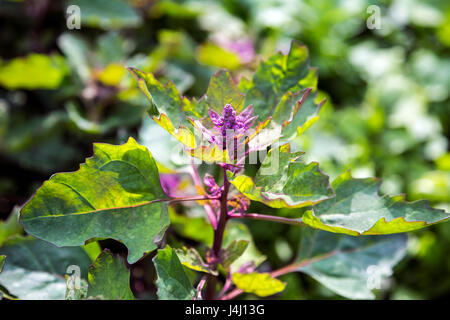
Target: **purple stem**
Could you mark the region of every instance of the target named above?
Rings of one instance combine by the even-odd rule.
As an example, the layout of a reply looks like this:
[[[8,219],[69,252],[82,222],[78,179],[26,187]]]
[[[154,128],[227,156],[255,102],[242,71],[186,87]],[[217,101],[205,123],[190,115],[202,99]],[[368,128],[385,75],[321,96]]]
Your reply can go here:
[[[228,218],[228,194],[230,186],[226,173],[227,170],[225,166],[223,169],[224,178],[223,191],[221,196],[221,200],[220,213],[218,222],[217,227],[214,231],[214,236],[213,245],[212,249],[213,261],[215,261],[212,266],[213,270],[217,268],[217,265],[220,260],[220,253],[222,246],[223,236]],[[207,285],[205,297],[206,299],[211,300],[215,299],[216,293],[216,289],[217,277],[210,274],[207,281]]]
[[[246,218],[258,220],[262,220],[276,222],[282,223],[299,226],[304,224],[303,223],[301,218],[294,219],[276,216],[258,214],[254,213],[248,213],[244,214],[228,214],[229,218]]]
[[[202,277],[197,287],[196,291],[196,295],[194,299],[195,300],[197,300],[202,298],[202,292],[204,285],[205,287],[207,277],[206,275]]]
[[[204,204],[203,206],[212,226],[214,230],[217,228],[217,219],[216,214],[213,209],[209,204]],[[195,184],[203,189],[203,185],[202,181],[194,164],[193,160],[191,160],[191,165],[192,169],[190,172]]]

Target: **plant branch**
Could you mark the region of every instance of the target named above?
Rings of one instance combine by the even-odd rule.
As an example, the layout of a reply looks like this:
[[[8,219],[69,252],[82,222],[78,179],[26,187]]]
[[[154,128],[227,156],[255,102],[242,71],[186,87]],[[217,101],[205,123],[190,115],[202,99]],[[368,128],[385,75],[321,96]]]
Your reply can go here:
[[[302,219],[300,218],[292,219],[294,218],[288,218],[276,216],[258,214],[256,213],[249,213],[247,214],[229,214],[230,219],[231,218],[246,218],[258,220],[262,220],[276,222],[282,223],[299,226],[303,225]]]
[[[168,199],[163,199],[159,201],[177,202],[192,201],[213,200],[220,200],[220,197],[216,197],[200,196],[187,196],[185,197],[180,197]],[[160,202],[157,200],[153,201],[156,202]]]
[[[221,297],[225,296],[226,293],[230,288],[233,284],[232,279],[232,275],[231,271],[229,272],[224,285],[218,296],[218,299],[221,299]]]

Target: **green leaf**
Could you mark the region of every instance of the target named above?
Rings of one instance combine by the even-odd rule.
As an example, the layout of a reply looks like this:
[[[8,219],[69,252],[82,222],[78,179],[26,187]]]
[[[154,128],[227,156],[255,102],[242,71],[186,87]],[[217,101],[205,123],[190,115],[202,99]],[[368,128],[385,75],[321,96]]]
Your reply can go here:
[[[128,270],[119,256],[115,256],[108,250],[104,250],[96,260],[89,268],[89,286],[87,294],[89,299],[90,298],[100,297],[105,300],[134,300],[134,296],[130,288],[130,271]]]
[[[423,200],[410,203],[404,201],[404,195],[391,197],[378,195],[378,190],[381,184],[380,180],[374,178],[358,179],[353,179],[348,171],[336,179],[332,185],[336,193],[336,197],[322,202],[303,215],[303,222],[312,227],[328,231],[353,235],[377,235],[413,231],[448,219],[450,215],[443,210],[434,209],[429,206],[428,201]]]
[[[265,297],[273,295],[280,292],[284,290],[287,285],[281,281],[277,279],[272,277],[269,273],[260,273],[254,272],[252,273],[235,273],[232,275],[232,279],[236,287],[248,293],[252,293],[257,295],[261,297]]]
[[[158,277],[156,284],[158,288],[157,294],[159,299],[164,300],[190,300],[194,298],[195,292],[189,279],[185,272],[181,263],[174,250],[170,246],[166,246],[164,249],[160,249],[153,260]]]
[[[101,253],[102,251],[101,247],[98,241],[91,241],[89,242],[83,246],[82,246],[85,251],[91,259],[94,262]]]
[[[19,214],[20,208],[17,206],[15,206],[12,212],[6,221],[0,221],[0,246],[9,238],[13,236],[21,234],[23,232],[23,228],[19,223]]]
[[[72,3],[80,7],[81,19],[82,25],[84,25],[101,28],[105,30],[125,28],[138,27],[142,22],[141,18],[134,8],[127,3],[127,1],[121,0],[110,0],[106,6],[103,0],[78,0]]]
[[[306,273],[331,290],[342,296],[352,299],[372,299],[376,297],[370,290],[382,288],[384,279],[392,274],[392,269],[406,254],[407,236],[402,234],[396,235],[356,237],[331,233],[309,228],[303,231],[301,243],[299,250],[298,266],[296,270]]]
[[[5,255],[1,255],[0,258],[0,271],[1,273],[3,269],[6,256]]]
[[[255,244],[251,233],[246,225],[238,222],[230,221],[227,225],[225,232],[224,231],[223,247],[229,247],[233,241],[245,241],[249,243],[247,247],[241,256],[232,262],[230,266],[230,271],[235,272],[239,270],[242,266],[251,264],[255,267],[259,266],[266,258],[258,249]]]
[[[150,152],[144,147],[140,145],[131,137],[126,144],[117,146],[106,144],[94,144],[94,157],[86,159],[77,172],[56,174],[46,181],[21,211],[20,221],[28,233],[59,246],[78,246],[93,238],[111,238],[122,242],[129,248],[128,261],[133,264],[148,252],[154,250],[169,224],[167,205],[158,201],[168,199],[161,187],[157,167]]]
[[[243,94],[239,92],[239,91],[228,71],[223,69],[212,75],[209,84],[206,95],[203,99],[205,99],[208,107],[216,111],[217,112],[222,113],[223,109],[226,104],[231,104],[238,114],[240,113],[244,106],[244,100],[245,98]],[[198,102],[201,103],[202,99]]]
[[[317,84],[317,73],[315,69],[309,67],[308,48],[293,40],[289,53],[286,55],[279,53],[271,57],[266,61],[261,63],[251,81],[245,80],[238,87],[246,93],[245,105],[253,104],[256,113],[260,119],[265,119],[273,113],[283,96],[289,91],[294,93],[306,88],[311,88],[315,91]],[[290,108],[295,109],[295,102]]]
[[[222,266],[226,269],[231,266],[231,264],[241,256],[246,250],[249,245],[249,241],[243,240],[234,240],[224,249],[223,249],[221,254],[222,258]]]
[[[191,116],[199,118],[205,115],[207,111],[200,113],[195,106],[197,102],[188,100],[186,97],[182,97],[173,82],[169,82],[164,86],[155,78],[153,74],[143,72],[135,68],[127,68],[136,79],[140,89],[145,95],[150,103],[149,113],[158,124],[173,136],[180,142],[190,149],[197,148],[196,139],[192,130],[192,126],[186,116]]]
[[[146,96],[150,103],[149,113],[157,123],[186,147],[186,153],[201,160],[209,163],[222,162],[230,163],[228,152],[223,150],[214,144],[206,146],[200,144],[193,131],[193,126],[187,117],[200,118],[208,116],[208,105],[209,101],[205,98],[197,102],[195,99],[191,100],[181,96],[173,82],[169,82],[164,86],[155,78],[153,74],[143,72],[135,68],[127,68],[136,79],[141,90]],[[219,72],[217,76],[212,78],[211,83],[213,92],[212,95],[212,104],[216,104],[218,100],[225,99],[232,99],[229,101],[242,101],[242,99],[228,74]],[[230,82],[233,87],[227,91],[233,95],[229,98],[222,95],[218,91],[217,87],[225,83],[230,86]]]
[[[174,250],[180,261],[182,265],[188,268],[193,270],[212,274],[217,275],[217,272],[211,270],[207,264],[203,260],[199,253],[193,248],[188,248],[184,247],[180,249],[174,249]]]
[[[188,100],[186,97],[182,97],[172,81],[170,81],[165,85],[159,82],[152,73],[147,73],[134,68],[127,68],[137,80],[140,90],[145,94],[151,105],[149,112],[150,116],[158,116],[160,113],[166,115],[174,125],[176,127],[183,125],[189,125],[189,123],[186,116],[200,117],[206,115],[206,113],[201,114],[195,107],[196,103],[197,102]]]
[[[229,180],[239,191],[252,200],[262,202],[269,206],[276,208],[296,208],[312,205],[330,198],[334,196],[333,190],[329,184],[329,178],[320,171],[318,163],[312,162],[308,164],[298,161],[299,153],[290,153],[290,144],[285,144],[277,148],[272,148],[264,160],[254,179],[245,175],[240,175],[234,176],[231,172],[227,172]]]
[[[226,50],[216,45],[209,43],[198,46],[197,55],[197,60],[202,64],[222,68],[226,68],[232,70],[239,68],[241,64],[238,56],[234,53]]]
[[[107,117],[103,117],[100,122],[87,119],[78,106],[72,101],[70,101],[65,104],[68,119],[76,129],[86,133],[97,135],[104,135],[120,127],[132,126],[141,122],[142,118],[145,114],[145,109],[141,106],[126,104],[122,104],[122,108],[111,108]]]
[[[5,267],[3,271],[0,275],[0,285],[6,288],[10,294],[24,300],[33,299],[42,300],[64,299],[66,290],[66,283],[63,276],[74,266],[80,270],[80,277],[86,279],[88,275],[88,266],[92,262],[83,249],[79,247],[71,247],[59,248],[47,242],[28,237],[15,237],[6,241],[0,249],[0,254],[7,256]]]
[[[69,71],[64,59],[64,58],[59,55],[46,55],[34,53],[24,57],[16,58],[4,64],[2,64],[0,59],[0,85],[8,89],[54,89],[59,87],[64,77]]]
[[[188,217],[184,215],[177,214],[172,208],[169,208],[169,212],[171,225],[171,229],[173,227],[175,231],[183,237],[211,246],[213,242],[214,232],[207,220],[203,217]]]
[[[319,113],[323,105],[326,101],[325,99],[317,103],[313,97],[309,96],[309,91],[307,88],[306,91],[301,91],[301,93],[304,92],[300,100],[296,104],[293,111],[291,116],[284,122],[283,129],[283,139],[288,140],[292,139],[306,131],[307,129],[319,119]],[[273,117],[276,117],[279,109],[283,107],[283,97],[276,109]]]

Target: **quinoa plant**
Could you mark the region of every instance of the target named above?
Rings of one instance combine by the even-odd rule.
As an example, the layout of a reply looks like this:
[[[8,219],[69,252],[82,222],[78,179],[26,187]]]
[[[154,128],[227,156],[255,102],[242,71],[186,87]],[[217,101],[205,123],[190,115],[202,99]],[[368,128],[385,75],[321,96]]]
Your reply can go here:
[[[449,213],[430,207],[427,201],[406,202],[403,195],[391,196],[377,194],[381,181],[375,178],[354,179],[348,170],[332,181],[319,168],[319,163],[303,161],[303,152],[290,145],[291,141],[308,129],[319,117],[324,100],[319,100],[317,92],[317,70],[309,66],[308,49],[294,41],[288,54],[278,53],[261,63],[251,79],[241,78],[237,85],[227,70],[221,70],[212,76],[206,93],[201,99],[182,97],[172,82],[162,85],[153,74],[129,68],[149,102],[148,114],[179,143],[188,161],[178,168],[168,168],[155,160],[151,152],[132,138],[122,145],[94,143],[94,154],[75,172],[55,174],[41,186],[20,212],[20,221],[28,234],[43,241],[30,238],[8,243],[1,251],[0,263],[6,263],[0,282],[12,295],[20,296],[5,279],[24,264],[15,254],[19,247],[44,246],[37,260],[45,260],[55,250],[71,249],[60,253],[77,263],[75,248],[85,247],[101,239],[114,239],[124,244],[128,250],[127,261],[131,266],[155,250],[153,261],[157,274],[157,295],[159,299],[232,299],[245,292],[264,298],[282,292],[287,284],[278,277],[293,272],[303,272],[343,297],[358,299],[370,299],[375,297],[371,289],[380,289],[384,279],[392,274],[392,268],[406,255],[406,233],[449,219]],[[104,250],[82,277],[85,284],[68,290],[67,299],[101,298],[106,299],[132,299],[129,271],[118,257]],[[272,270],[256,247],[243,220],[265,220],[269,229],[271,222],[294,225],[301,239],[291,262],[280,269]],[[179,176],[187,174],[196,193],[181,194]],[[196,206],[201,208],[203,216],[191,214]],[[181,244],[179,238],[195,240],[186,245]],[[175,240],[168,235],[174,232],[182,235]],[[167,142],[167,152],[172,152],[171,143]],[[48,242],[63,248],[49,247]]]

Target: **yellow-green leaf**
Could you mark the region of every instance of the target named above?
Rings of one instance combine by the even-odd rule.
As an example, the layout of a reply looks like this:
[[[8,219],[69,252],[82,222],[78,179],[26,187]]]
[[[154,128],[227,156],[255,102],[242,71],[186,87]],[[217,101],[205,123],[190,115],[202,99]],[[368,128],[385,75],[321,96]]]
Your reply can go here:
[[[63,57],[59,55],[47,55],[34,53],[24,57],[16,58],[6,63],[0,63],[0,85],[9,89],[54,89],[58,87],[69,70]]]
[[[212,270],[203,260],[199,253],[193,248],[189,248],[183,247],[180,249],[174,249],[174,250],[180,261],[182,265],[190,269],[201,272],[210,273],[217,276],[217,272]]]
[[[273,277],[268,273],[259,273],[255,272],[246,274],[240,273],[235,273],[232,275],[232,279],[236,287],[248,293],[252,293],[257,295],[261,297],[266,297],[280,292],[285,289],[286,284],[279,280]]]

